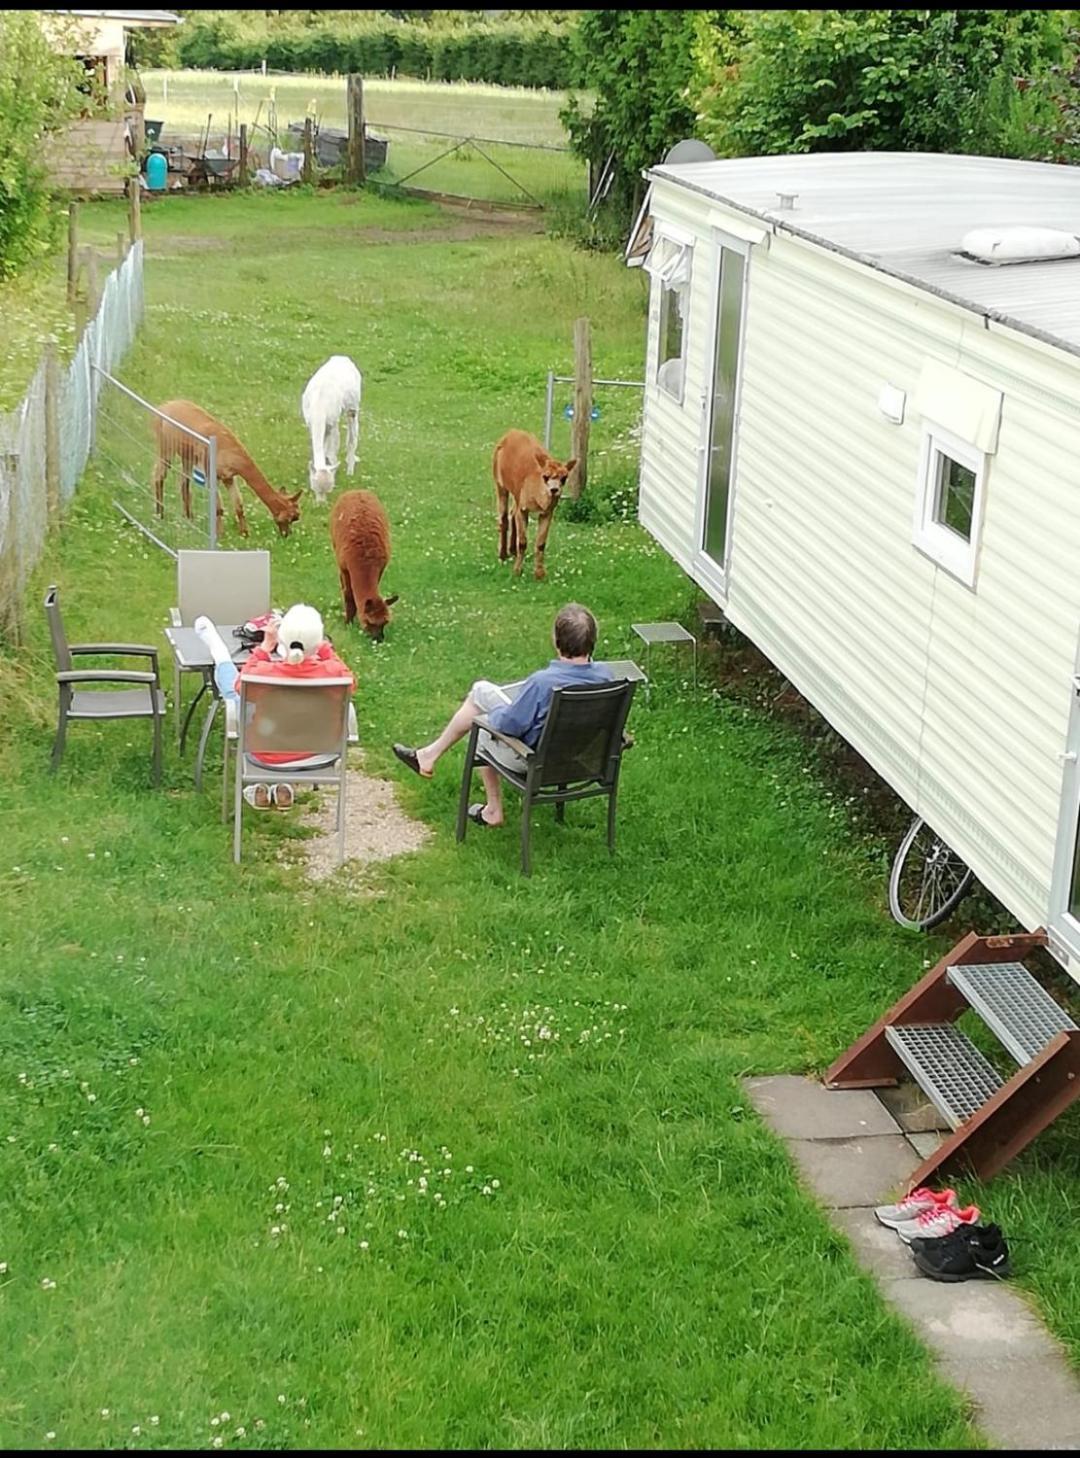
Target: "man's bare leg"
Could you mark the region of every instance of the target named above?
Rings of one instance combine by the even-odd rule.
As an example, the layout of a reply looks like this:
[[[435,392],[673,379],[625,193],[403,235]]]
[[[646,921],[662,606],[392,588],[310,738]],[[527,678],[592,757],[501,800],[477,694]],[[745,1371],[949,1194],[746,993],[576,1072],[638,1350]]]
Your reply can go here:
[[[482,817],[489,826],[496,827],[503,823],[503,812],[500,775],[488,765],[479,765],[479,771],[486,791],[486,805]]]
[[[469,732],[476,717],[483,712],[470,697],[467,697],[452,717],[438,738],[428,745],[417,749],[416,754],[421,774],[426,777],[431,777],[435,764],[444,752],[460,740]]]

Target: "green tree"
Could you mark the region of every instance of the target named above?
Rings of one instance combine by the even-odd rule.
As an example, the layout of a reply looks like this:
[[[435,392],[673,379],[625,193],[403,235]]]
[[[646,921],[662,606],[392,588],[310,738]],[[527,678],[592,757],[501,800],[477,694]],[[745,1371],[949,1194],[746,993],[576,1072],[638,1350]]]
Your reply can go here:
[[[611,159],[614,174],[608,199],[618,217],[625,218],[642,194],[641,170],[660,162],[671,144],[694,133],[696,118],[689,88],[695,72],[697,31],[704,22],[723,35],[728,12],[681,9],[659,10],[583,10],[571,43],[575,83],[595,95],[593,110],[587,113],[578,97],[572,97],[562,114],[575,151],[599,170]]]
[[[822,150],[916,150],[1041,157],[1049,102],[1043,92],[1016,86],[1015,77],[1044,74],[1063,55],[1063,12],[1047,10],[783,10],[743,12],[735,34],[708,26],[698,33],[693,87],[701,133],[721,155],[761,155]]]
[[[48,133],[63,126],[79,109],[80,96],[76,88],[83,70],[46,38],[36,12],[0,10],[0,278],[9,276],[47,250],[53,238],[56,215],[50,196],[42,149]]]

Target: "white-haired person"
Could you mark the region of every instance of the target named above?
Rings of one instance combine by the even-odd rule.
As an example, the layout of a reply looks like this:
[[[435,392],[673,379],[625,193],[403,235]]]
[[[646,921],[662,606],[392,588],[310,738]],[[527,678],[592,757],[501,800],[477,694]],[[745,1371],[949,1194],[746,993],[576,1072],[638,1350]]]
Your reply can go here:
[[[326,638],[322,618],[316,609],[306,604],[295,604],[278,620],[273,614],[264,625],[262,643],[254,648],[240,670],[239,676],[279,677],[291,679],[348,678],[355,689],[355,677]],[[256,784],[245,787],[244,798],[256,809],[267,809],[273,805],[288,809],[294,802],[294,789],[288,782],[270,785]],[[327,762],[327,755],[299,756],[281,753],[264,753],[251,756],[256,762],[276,766],[294,763],[298,769]]]

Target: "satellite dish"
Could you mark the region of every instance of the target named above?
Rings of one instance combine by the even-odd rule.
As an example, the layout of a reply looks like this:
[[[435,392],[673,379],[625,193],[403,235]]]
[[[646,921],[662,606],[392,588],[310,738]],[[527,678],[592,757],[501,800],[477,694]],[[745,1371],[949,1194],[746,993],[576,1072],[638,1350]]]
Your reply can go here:
[[[705,162],[717,160],[715,152],[705,143],[696,139],[685,139],[674,145],[668,152],[663,160],[663,165]]]

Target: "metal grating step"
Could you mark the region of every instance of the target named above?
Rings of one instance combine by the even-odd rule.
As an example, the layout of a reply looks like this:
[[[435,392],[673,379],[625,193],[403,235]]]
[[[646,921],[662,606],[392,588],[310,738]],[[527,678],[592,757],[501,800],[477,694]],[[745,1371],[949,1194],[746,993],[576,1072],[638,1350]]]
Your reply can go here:
[[[1001,1077],[966,1035],[950,1024],[912,1024],[908,1025],[887,1025],[884,1030],[887,1039],[915,1080],[954,1130],[967,1121],[1003,1084]]]
[[[1021,1066],[1030,1062],[1058,1032],[1076,1028],[1076,1024],[1020,962],[984,965],[955,965],[948,970],[947,978]]]

